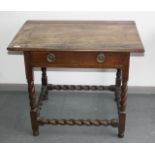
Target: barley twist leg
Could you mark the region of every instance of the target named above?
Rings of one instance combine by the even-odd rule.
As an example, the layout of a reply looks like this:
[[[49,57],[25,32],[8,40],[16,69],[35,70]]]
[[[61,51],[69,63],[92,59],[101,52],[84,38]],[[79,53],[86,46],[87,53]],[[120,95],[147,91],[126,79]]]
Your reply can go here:
[[[33,132],[34,137],[35,136],[38,136],[39,134],[39,125],[37,120],[38,114],[38,108],[36,100],[35,89],[34,82],[33,71],[33,67],[31,65],[31,57],[30,53],[26,53],[26,51],[24,54],[25,62],[26,78],[27,76],[28,89],[30,104],[30,108],[31,124]]]
[[[47,100],[48,98],[48,87],[47,89],[48,81],[46,72],[46,68],[44,67],[40,69],[42,70],[42,86],[46,86],[46,90],[44,94],[43,95],[43,100]]]
[[[127,96],[127,89],[128,91],[127,83],[128,79],[126,78],[125,74],[127,74],[124,70],[123,72],[122,79],[121,94],[121,100],[119,106],[119,123],[118,132],[118,136],[121,137],[119,138],[124,137],[125,128],[126,116],[126,112]]]

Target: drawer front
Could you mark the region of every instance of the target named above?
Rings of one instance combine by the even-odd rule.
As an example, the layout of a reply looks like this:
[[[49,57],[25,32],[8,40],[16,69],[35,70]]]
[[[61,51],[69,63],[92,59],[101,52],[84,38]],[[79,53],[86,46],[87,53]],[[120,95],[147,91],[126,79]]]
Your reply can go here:
[[[35,67],[62,67],[88,68],[112,68],[121,67],[126,60],[129,56],[129,53],[113,52],[63,52],[59,51],[61,52],[33,52],[31,53],[32,65]]]

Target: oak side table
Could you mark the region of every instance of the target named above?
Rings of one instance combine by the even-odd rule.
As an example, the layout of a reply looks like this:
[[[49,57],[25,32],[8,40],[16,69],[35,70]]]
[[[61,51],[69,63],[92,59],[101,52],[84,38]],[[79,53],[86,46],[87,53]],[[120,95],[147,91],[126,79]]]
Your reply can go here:
[[[34,20],[32,21],[26,21],[11,43],[9,45],[7,49],[11,52],[18,54],[23,53],[25,62],[26,78],[27,78],[29,97],[31,110],[30,112],[33,135],[35,136],[39,135],[39,125],[49,124],[56,125],[85,125],[89,126],[93,125],[98,126],[112,126],[118,128],[118,137],[124,137],[126,114],[127,88],[129,73],[130,53],[143,53],[144,49],[137,31],[136,26],[134,21],[38,21]],[[55,90],[108,90],[114,92],[118,110],[118,118],[109,120],[105,119],[55,119],[57,118],[49,119],[41,117],[39,113],[42,101],[47,99],[49,90]],[[92,86],[70,85],[56,85],[48,84],[46,69],[47,67],[62,68],[112,68],[116,69],[116,81],[115,85],[107,86]],[[40,96],[37,99],[35,91],[33,71],[34,67],[39,67],[42,71],[42,84]]]

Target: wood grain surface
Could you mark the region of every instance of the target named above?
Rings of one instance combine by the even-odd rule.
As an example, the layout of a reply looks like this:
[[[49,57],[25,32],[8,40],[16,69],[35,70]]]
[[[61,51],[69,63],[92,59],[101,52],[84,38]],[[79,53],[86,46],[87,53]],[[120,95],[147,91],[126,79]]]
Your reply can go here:
[[[145,51],[142,44],[134,21],[26,21],[11,43],[9,45],[7,49],[10,51],[35,51],[33,52],[40,51],[44,52],[47,51],[89,51],[94,52],[92,51],[113,52],[136,52],[141,53]]]

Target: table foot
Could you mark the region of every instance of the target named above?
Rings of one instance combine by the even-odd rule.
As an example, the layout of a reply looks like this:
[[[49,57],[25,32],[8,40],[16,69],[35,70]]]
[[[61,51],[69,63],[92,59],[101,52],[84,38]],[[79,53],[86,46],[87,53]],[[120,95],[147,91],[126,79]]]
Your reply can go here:
[[[122,133],[118,133],[118,137],[121,138],[125,137],[124,136],[124,132]]]
[[[33,131],[33,136],[39,136],[39,130],[35,130],[37,131]]]

